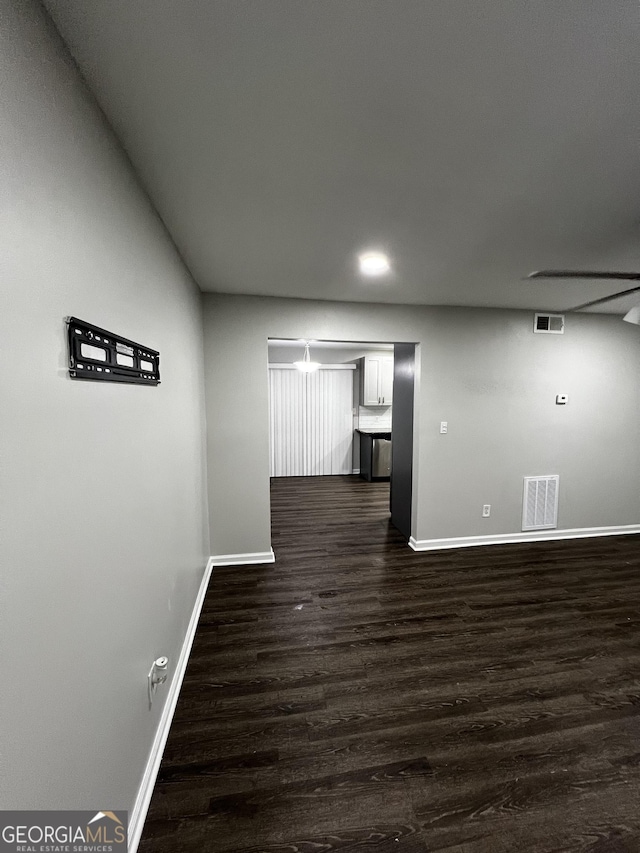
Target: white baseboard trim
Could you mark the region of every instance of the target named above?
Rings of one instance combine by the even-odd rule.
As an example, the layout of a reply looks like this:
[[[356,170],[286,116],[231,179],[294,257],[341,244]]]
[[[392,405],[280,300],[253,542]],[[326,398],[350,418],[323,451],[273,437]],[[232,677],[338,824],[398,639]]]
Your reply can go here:
[[[618,527],[613,526],[557,530],[559,529],[502,534],[423,540],[417,540],[412,536],[409,540],[409,545],[413,550],[418,552],[501,544],[512,544],[530,542],[584,538],[632,534],[640,534],[640,525],[623,525]]]
[[[352,474],[355,475],[359,475],[360,473],[360,468],[355,468],[352,470]]]
[[[129,853],[136,853],[139,844],[163,754],[187,665],[213,566],[213,558],[209,558],[198,592],[169,690],[162,712],[129,822],[129,840],[128,849]]]
[[[275,562],[275,555],[273,549],[268,550],[270,551],[261,552],[220,555],[215,555],[210,557],[210,562],[212,566],[251,565],[258,564],[266,564]]]

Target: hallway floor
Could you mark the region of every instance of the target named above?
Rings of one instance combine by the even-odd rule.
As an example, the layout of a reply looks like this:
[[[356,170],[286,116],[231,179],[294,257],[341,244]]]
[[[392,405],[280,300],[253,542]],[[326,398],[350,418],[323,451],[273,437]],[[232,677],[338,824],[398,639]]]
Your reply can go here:
[[[427,853],[505,853],[566,851],[629,853],[640,850],[640,537],[632,536],[472,548],[421,554],[412,552],[388,522],[388,483],[369,483],[351,476],[278,479],[272,483],[274,565],[214,569],[140,847],[140,853],[333,853]]]

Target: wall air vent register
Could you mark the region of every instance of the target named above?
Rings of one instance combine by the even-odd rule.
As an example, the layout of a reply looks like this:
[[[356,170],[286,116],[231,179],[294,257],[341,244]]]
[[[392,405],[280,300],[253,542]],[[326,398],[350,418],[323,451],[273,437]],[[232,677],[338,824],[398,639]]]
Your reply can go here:
[[[68,321],[69,363],[69,374],[71,378],[145,385],[158,385],[160,381],[159,366],[159,352],[140,344],[72,317]]]
[[[544,476],[524,477],[524,484],[522,526],[522,531],[557,528],[558,507],[559,475],[548,475]]]
[[[536,313],[534,317],[534,333],[553,334],[563,334],[565,321],[563,314],[552,314]]]

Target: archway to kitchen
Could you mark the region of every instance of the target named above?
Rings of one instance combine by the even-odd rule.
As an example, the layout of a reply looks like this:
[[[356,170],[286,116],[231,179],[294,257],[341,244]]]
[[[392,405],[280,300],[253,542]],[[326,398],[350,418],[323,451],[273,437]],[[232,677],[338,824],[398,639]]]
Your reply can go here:
[[[378,522],[396,538],[407,540],[412,533],[414,386],[416,345],[385,342],[311,341],[296,339],[268,339],[269,367],[270,459],[272,518],[283,520],[283,511],[291,528],[325,519],[341,525]],[[305,359],[319,366],[305,371]]]

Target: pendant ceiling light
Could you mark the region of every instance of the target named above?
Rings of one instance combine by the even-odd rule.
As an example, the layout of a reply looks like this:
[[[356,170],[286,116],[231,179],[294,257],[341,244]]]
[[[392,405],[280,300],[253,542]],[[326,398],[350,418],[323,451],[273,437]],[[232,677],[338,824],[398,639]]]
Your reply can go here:
[[[300,371],[309,373],[315,371],[320,367],[320,362],[311,362],[310,356],[309,343],[306,341],[303,360],[294,362],[294,366]]]

